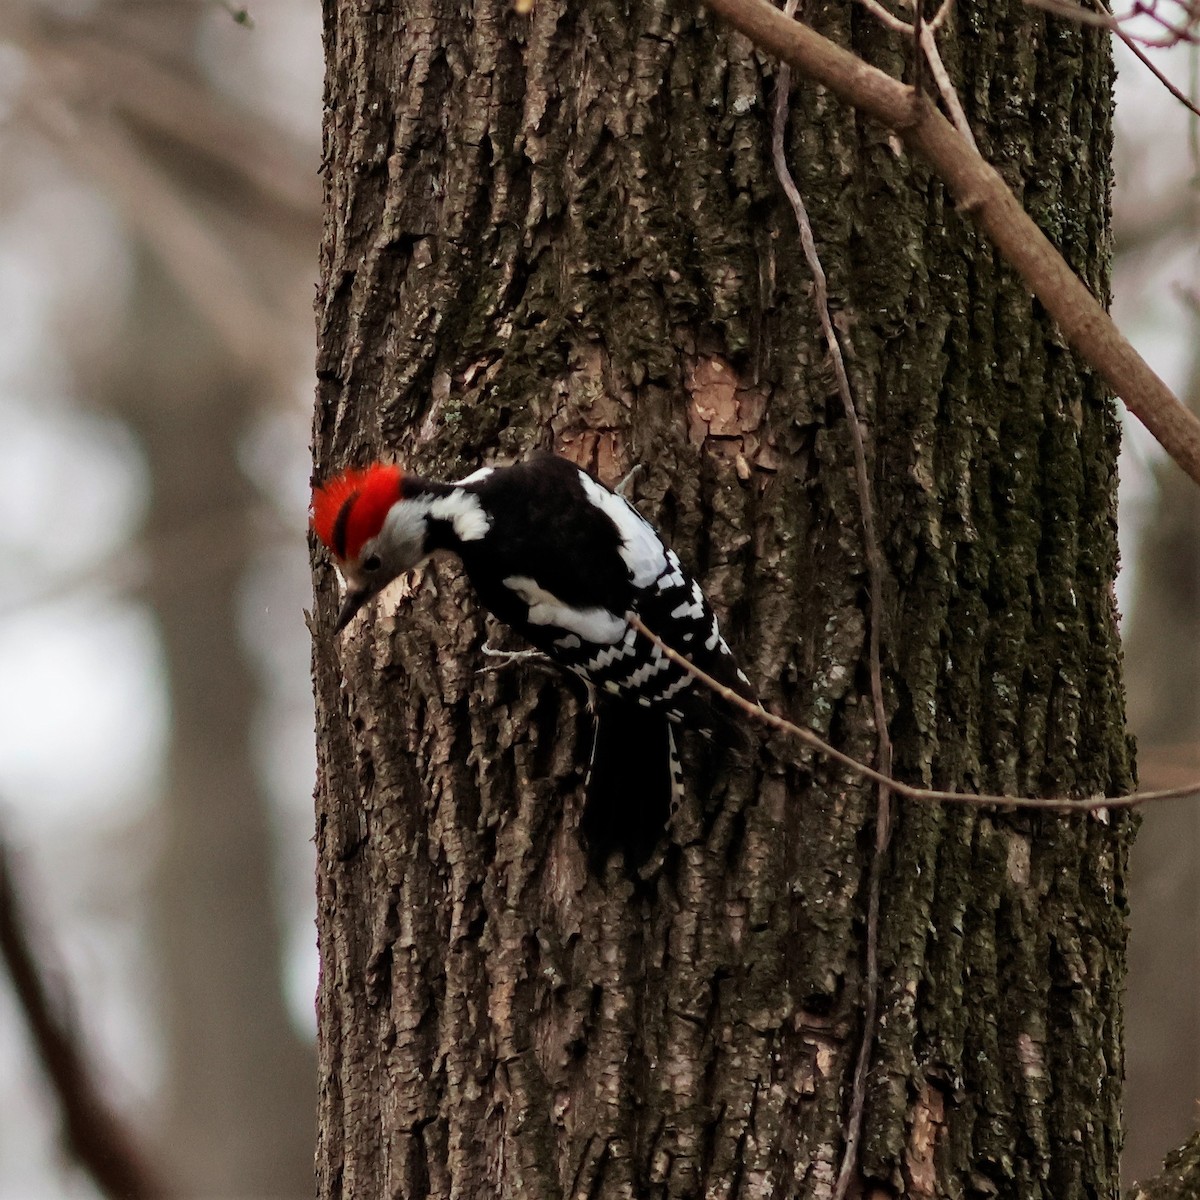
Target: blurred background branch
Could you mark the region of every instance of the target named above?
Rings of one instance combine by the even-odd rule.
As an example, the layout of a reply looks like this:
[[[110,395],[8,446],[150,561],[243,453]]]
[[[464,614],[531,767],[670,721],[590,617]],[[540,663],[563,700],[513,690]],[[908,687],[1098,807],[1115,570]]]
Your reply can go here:
[[[77,1022],[73,1018],[74,1005],[66,994],[67,987],[61,977],[55,990],[41,967],[17,888],[9,848],[0,832],[0,954],[41,1065],[56,1097],[67,1146],[104,1195],[119,1200],[157,1200],[168,1193],[162,1182],[155,1178],[129,1130],[104,1098],[94,1076]],[[50,958],[44,947],[40,958]]]

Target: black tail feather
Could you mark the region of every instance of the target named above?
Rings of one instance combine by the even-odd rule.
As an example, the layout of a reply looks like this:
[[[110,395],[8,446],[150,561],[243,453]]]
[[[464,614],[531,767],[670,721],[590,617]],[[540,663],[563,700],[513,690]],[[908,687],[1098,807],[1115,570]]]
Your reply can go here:
[[[627,872],[633,877],[651,857],[663,836],[674,806],[681,794],[681,772],[670,722],[664,712],[632,704],[603,702],[597,713],[592,757],[587,782],[582,831],[592,872],[601,877],[612,853],[622,853]]]

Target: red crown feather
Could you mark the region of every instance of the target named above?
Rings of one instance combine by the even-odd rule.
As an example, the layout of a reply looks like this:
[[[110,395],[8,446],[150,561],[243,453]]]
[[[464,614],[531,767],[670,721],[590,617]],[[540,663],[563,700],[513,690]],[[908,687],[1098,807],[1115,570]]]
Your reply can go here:
[[[399,499],[403,472],[398,465],[374,464],[363,469],[348,469],[315,488],[310,509],[310,524],[320,540],[340,561],[356,561],[365,542],[378,534],[389,509]]]

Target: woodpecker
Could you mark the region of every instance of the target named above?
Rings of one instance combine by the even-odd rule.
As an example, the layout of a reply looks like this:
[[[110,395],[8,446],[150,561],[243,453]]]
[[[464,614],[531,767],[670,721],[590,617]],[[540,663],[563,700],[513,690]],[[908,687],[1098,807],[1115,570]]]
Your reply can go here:
[[[627,500],[563,457],[542,451],[515,465],[482,468],[452,484],[423,479],[391,463],[346,470],[313,490],[311,528],[332,555],[346,586],[335,630],[341,632],[380,589],[440,549],[457,554],[483,606],[559,666],[577,675],[599,698],[583,825],[593,868],[601,872],[612,849],[623,850],[627,868],[635,871],[651,856],[683,786],[672,726],[681,725],[736,741],[729,710],[713,694],[629,624],[634,613],[669,646],[742,697],[754,701],[754,690],[734,659],[702,590],[655,530]]]

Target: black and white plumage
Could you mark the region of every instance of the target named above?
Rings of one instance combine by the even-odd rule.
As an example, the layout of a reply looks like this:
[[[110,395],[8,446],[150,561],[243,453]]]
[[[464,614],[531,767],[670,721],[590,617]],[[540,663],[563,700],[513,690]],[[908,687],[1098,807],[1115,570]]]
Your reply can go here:
[[[512,466],[483,468],[455,483],[439,483],[406,474],[393,465],[345,473],[314,492],[313,527],[335,556],[347,585],[339,629],[386,583],[439,549],[456,552],[484,606],[557,664],[585,680],[600,696],[584,830],[595,862],[602,862],[611,844],[622,845],[632,865],[648,857],[662,831],[680,780],[672,722],[712,732],[729,727],[729,717],[710,692],[628,623],[634,613],[668,645],[740,695],[753,700],[753,689],[736,663],[703,592],[653,528],[625,499],[567,460],[545,452]]]

